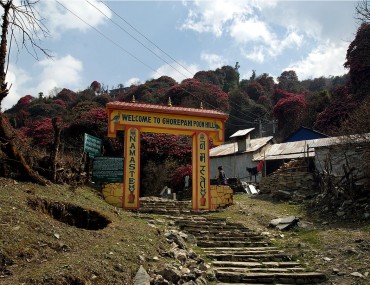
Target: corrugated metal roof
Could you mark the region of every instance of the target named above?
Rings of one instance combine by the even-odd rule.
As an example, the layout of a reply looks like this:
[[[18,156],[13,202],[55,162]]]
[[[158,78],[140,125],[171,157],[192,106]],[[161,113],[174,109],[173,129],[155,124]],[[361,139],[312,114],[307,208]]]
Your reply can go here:
[[[266,160],[270,160],[289,159],[305,157],[305,151],[307,156],[307,145],[314,140],[304,140],[306,141],[286,142],[288,143],[275,144],[271,145],[266,149],[265,153],[255,156],[253,160],[257,161],[265,159]],[[308,155],[309,157],[313,157],[315,154],[313,148],[310,148]]]
[[[348,136],[343,136],[324,138],[284,143],[271,145],[266,149],[265,154],[257,155],[252,159],[256,161],[265,159],[270,160],[288,159],[301,158],[307,156],[307,147],[308,149],[308,157],[315,157],[315,148],[324,147],[343,144],[350,142],[354,143],[358,142],[364,142],[370,140],[370,132],[365,134],[354,135]]]
[[[239,137],[247,135],[249,133],[255,129],[256,128],[250,128],[248,129],[240,130],[236,132],[232,135],[231,134],[230,138],[235,137]]]
[[[234,143],[230,143],[218,146],[210,150],[210,157],[224,156],[232,154],[238,153],[238,145],[235,141]],[[254,139],[250,140],[251,146],[247,148],[245,152],[242,153],[245,153],[252,152],[256,151],[267,144],[269,141],[273,139],[273,136],[268,136],[270,137],[266,137]]]
[[[311,143],[309,143],[309,146],[313,148],[324,147],[349,143],[358,143],[365,142],[370,140],[370,133],[365,133],[363,134],[359,134],[355,135],[345,136],[332,137],[320,139],[316,139]]]

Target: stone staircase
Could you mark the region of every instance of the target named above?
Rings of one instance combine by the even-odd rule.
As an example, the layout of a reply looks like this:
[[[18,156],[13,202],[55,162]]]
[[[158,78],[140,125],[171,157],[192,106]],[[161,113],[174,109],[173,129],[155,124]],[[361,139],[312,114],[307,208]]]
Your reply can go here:
[[[245,284],[243,285],[262,284],[316,284],[326,281],[325,275],[319,272],[310,272],[303,268],[299,262],[292,261],[290,257],[282,251],[266,242],[263,237],[240,224],[227,222],[226,219],[200,216],[196,217],[189,216],[176,221],[176,225],[183,231],[194,235],[197,240],[197,246],[201,247],[208,258],[212,259],[212,264],[218,281],[217,285]]]
[[[176,225],[181,230],[193,235],[196,238],[198,247],[202,248],[207,257],[212,260],[212,266],[216,276],[218,285],[254,285],[258,284],[263,285],[289,285],[298,284],[302,285],[317,284],[325,281],[326,277],[323,273],[307,271],[299,262],[294,261],[285,253],[265,240],[265,237],[238,223],[233,223],[228,221],[224,218],[213,217],[209,215],[204,215],[209,212],[191,211],[191,201],[180,201],[151,197],[140,199],[140,209],[134,211],[141,213],[156,214],[165,215],[174,220]]]
[[[169,215],[173,216],[186,215],[190,214],[192,212],[191,207],[191,201],[180,201],[155,197],[141,197],[140,200],[140,208],[134,211],[141,213],[157,214],[162,215]]]

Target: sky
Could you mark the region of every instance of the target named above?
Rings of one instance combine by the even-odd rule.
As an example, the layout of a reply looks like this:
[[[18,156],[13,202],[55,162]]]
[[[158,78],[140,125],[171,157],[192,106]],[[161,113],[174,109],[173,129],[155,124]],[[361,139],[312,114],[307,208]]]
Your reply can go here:
[[[126,87],[165,75],[174,78],[178,83],[187,78],[192,78],[197,71],[215,70],[225,65],[235,66],[239,62],[240,79],[248,79],[254,69],[257,75],[267,73],[276,78],[285,70],[293,70],[297,73],[299,80],[328,76],[342,75],[348,71],[343,66],[348,46],[355,36],[359,24],[355,17],[356,1],[290,1],[268,0],[206,0],[188,1],[175,0],[159,1],[149,0],[145,1],[56,0],[41,0],[36,7],[48,32],[46,39],[40,35],[39,45],[49,51],[53,58],[47,58],[41,53],[37,54],[37,60],[24,49],[19,49],[14,43],[11,47],[10,60],[7,79],[11,86],[9,95],[2,101],[2,111],[11,108],[22,96],[31,95],[38,98],[40,91],[46,96],[55,96],[58,91],[65,88],[75,91],[86,90],[95,79],[108,89],[116,88],[120,84]]]

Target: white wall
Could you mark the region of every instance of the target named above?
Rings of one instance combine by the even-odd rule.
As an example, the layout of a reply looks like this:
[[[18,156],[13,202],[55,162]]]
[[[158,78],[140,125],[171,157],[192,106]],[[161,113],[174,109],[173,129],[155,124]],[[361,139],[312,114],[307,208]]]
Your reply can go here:
[[[210,179],[217,178],[218,172],[218,166],[222,166],[228,178],[238,177],[243,181],[249,181],[249,174],[246,169],[248,167],[255,167],[258,162],[252,162],[253,157],[253,153],[240,153],[242,154],[237,154],[225,156],[214,157],[210,157]],[[261,172],[257,177],[257,183],[261,177]],[[252,181],[254,182],[254,177],[252,177]]]

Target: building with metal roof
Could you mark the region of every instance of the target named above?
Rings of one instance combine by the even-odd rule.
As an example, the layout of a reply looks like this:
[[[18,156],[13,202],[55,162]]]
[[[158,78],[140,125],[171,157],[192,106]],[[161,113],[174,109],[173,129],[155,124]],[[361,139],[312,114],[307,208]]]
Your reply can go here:
[[[210,152],[210,168],[211,178],[216,178],[218,173],[217,169],[219,165],[222,166],[228,178],[235,177],[233,178],[238,178],[242,181],[250,181],[251,178],[246,169],[247,168],[257,167],[258,161],[255,161],[255,157],[260,155],[271,142],[273,138],[272,136],[253,139],[250,139],[250,135],[254,128],[250,129],[240,130],[229,137],[235,141],[224,144],[211,149]],[[258,182],[261,176],[260,173],[257,179]]]

